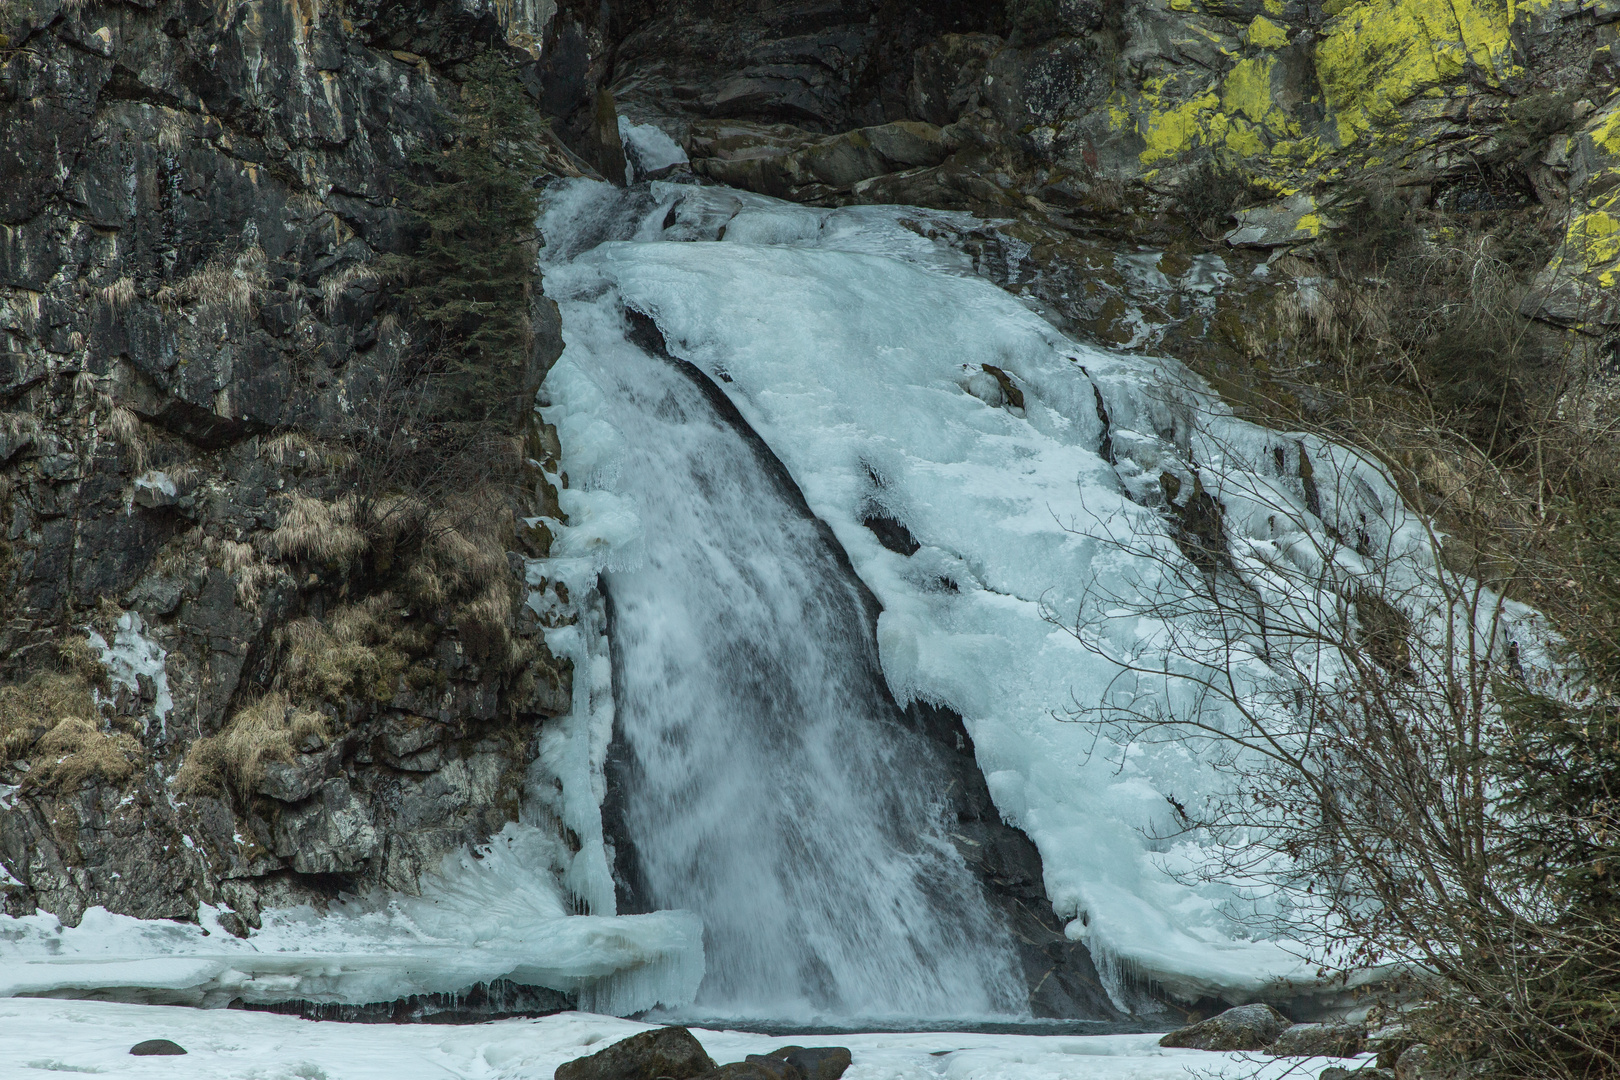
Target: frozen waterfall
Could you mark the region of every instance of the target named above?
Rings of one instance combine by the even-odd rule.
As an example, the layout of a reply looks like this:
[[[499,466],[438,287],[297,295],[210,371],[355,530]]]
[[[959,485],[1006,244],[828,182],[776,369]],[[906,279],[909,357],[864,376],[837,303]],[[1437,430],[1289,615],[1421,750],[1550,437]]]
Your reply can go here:
[[[687,907],[705,920],[709,972],[698,1008],[794,1016],[804,1009],[927,1013],[1007,1010],[1007,964],[927,820],[927,765],[883,717],[888,705],[872,687],[864,618],[835,552],[772,472],[774,455],[881,606],[876,638],[882,676],[895,700],[947,706],[962,715],[998,811],[1038,845],[1052,907],[1090,949],[1118,1002],[1136,977],[1179,995],[1262,992],[1278,978],[1310,982],[1297,945],[1259,935],[1268,897],[1193,875],[1213,837],[1173,834],[1173,807],[1223,788],[1217,765],[1178,743],[1118,744],[1062,717],[1072,709],[1154,696],[1189,709],[1187,683],[1126,677],[1110,657],[1162,652],[1166,628],[1146,613],[1181,554],[1165,520],[1160,478],[1167,474],[1220,500],[1227,543],[1263,596],[1271,560],[1299,559],[1349,534],[1387,561],[1428,559],[1427,539],[1380,470],[1330,442],[1244,423],[1176,362],[1109,352],[1069,341],[1011,295],[975,275],[960,239],[982,224],[967,216],[905,207],[807,208],[719,187],[657,182],[623,190],[585,180],[554,186],[542,212],[546,290],[562,307],[566,351],[543,389],[542,415],[558,426],[567,476],[565,551],[597,550],[617,612],[613,640],[619,729],[635,767],[624,814],[650,904]],[[1106,613],[1089,648],[1061,629],[1094,587],[1145,603]],[[752,448],[710,403],[719,394],[770,450]],[[681,372],[630,339],[691,365]],[[1338,544],[1347,574],[1361,556]]]

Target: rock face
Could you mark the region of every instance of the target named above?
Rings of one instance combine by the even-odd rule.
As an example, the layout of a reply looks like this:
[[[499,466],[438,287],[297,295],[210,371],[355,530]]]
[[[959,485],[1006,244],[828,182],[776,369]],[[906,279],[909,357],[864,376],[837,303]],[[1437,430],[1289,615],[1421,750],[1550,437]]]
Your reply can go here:
[[[1209,1019],[1167,1034],[1160,1041],[1160,1046],[1215,1051],[1257,1051],[1272,1045],[1291,1026],[1291,1022],[1270,1006],[1262,1004],[1252,1004],[1229,1009]]]
[[[717,1066],[694,1036],[684,1027],[667,1027],[641,1033],[620,1041],[595,1054],[564,1063],[556,1068],[556,1080],[685,1080],[712,1072]]]
[[[513,820],[538,727],[568,706],[570,671],[544,648],[507,557],[522,499],[457,517],[458,564],[420,544],[388,549],[361,535],[362,500],[396,482],[354,457],[370,431],[399,421],[388,386],[412,354],[378,259],[407,245],[410,227],[401,200],[414,151],[440,137],[443,110],[457,99],[456,64],[491,48],[531,64],[536,7],[469,0],[328,7],[277,0],[245,8],[17,0],[0,5],[0,396],[0,496],[7,530],[0,548],[0,792],[0,903],[9,915],[45,910],[72,924],[93,904],[138,917],[194,919],[199,901],[226,908],[225,924],[245,933],[262,905],[298,903],[374,886],[414,890],[418,875]],[[554,312],[536,301],[533,381],[561,349]]]

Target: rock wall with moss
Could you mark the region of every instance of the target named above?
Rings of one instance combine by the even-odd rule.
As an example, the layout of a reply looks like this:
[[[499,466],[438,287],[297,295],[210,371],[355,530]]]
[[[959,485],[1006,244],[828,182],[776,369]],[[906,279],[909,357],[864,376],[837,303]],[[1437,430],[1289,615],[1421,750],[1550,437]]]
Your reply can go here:
[[[514,819],[540,729],[569,705],[570,670],[547,651],[525,595],[516,522],[528,512],[515,429],[491,432],[473,483],[410,476],[404,463],[454,441],[412,402],[410,325],[379,259],[411,246],[406,200],[414,152],[439,138],[466,61],[492,50],[532,69],[539,5],[456,0],[393,3],[292,0],[201,6],[166,0],[5,0],[0,5],[0,496],[0,907],[16,916],[44,909],[71,923],[93,904],[136,916],[193,919],[201,902],[223,907],[235,930],[256,924],[258,910],[379,886],[409,891],[449,853]],[[533,381],[561,348],[553,309],[534,299]]]

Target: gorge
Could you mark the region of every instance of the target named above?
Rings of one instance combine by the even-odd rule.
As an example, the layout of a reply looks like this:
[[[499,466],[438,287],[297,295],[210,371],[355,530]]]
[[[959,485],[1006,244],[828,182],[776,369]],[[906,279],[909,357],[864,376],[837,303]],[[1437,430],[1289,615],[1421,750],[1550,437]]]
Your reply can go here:
[[[0,994],[269,1009],[337,1019],[465,1019],[574,1010],[758,1029],[1069,1025],[1076,1031],[1162,1030],[1226,1005],[1267,1000],[1302,1018],[1354,1010],[1358,975],[1322,976],[1312,896],[1205,872],[1251,839],[1203,820],[1256,760],[1184,739],[1122,735],[1121,717],[1192,716],[1220,731],[1306,707],[1277,688],[1337,634],[1391,672],[1453,628],[1447,583],[1486,578],[1449,537],[1473,521],[1506,535],[1531,528],[1493,441],[1554,370],[1607,371],[1614,345],[1615,14],[1605,3],[1262,3],[490,2],[4,2],[0,3],[5,175],[0,240],[6,600],[0,638]],[[495,305],[521,329],[488,378],[422,319],[424,200],[479,129],[477,73],[499,69],[534,126],[485,138],[492,163],[521,156],[536,227],[498,238],[526,267],[498,301],[467,292],[475,328]],[[1473,447],[1421,439],[1333,366],[1373,337],[1372,381],[1412,379]],[[1549,662],[1541,595],[1499,587],[1488,663],[1538,674]],[[1478,302],[1435,300],[1355,245],[1387,238],[1454,257]],[[1464,320],[1397,335],[1400,288],[1424,305],[1512,322],[1511,348]],[[1608,383],[1599,379],[1544,402],[1548,416],[1602,414]],[[1353,670],[1328,655],[1313,685],[1335,687]]]

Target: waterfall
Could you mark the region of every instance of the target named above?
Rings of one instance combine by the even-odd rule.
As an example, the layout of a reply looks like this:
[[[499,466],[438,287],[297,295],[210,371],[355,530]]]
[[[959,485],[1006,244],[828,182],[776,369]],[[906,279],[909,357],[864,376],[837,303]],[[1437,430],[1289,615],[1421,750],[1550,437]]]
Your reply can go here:
[[[620,753],[627,759],[622,810],[624,832],[634,843],[637,886],[650,907],[689,909],[704,920],[707,975],[695,1008],[707,1015],[785,1017],[978,1017],[1016,1015],[1024,996],[1010,945],[944,830],[938,806],[945,779],[925,738],[907,730],[883,684],[867,598],[828,532],[809,512],[785,473],[690,367],[633,346],[615,351],[590,373],[605,396],[599,415],[624,435],[617,491],[635,502],[645,533],[641,566],[607,574]]]
[[[1376,573],[1375,561],[1334,541],[1352,535],[1384,565],[1418,577],[1432,555],[1425,532],[1377,464],[1310,434],[1273,432],[1239,418],[1175,360],[1110,352],[1069,340],[1013,296],[977,275],[966,248],[988,225],[969,216],[909,207],[808,208],[708,185],[653,183],[628,189],[572,180],[548,191],[541,219],[545,291],[561,305],[566,351],[542,388],[542,415],[557,425],[567,479],[557,551],[600,568],[615,609],[611,645],[623,816],[638,907],[684,907],[704,921],[708,968],[697,1010],[793,1019],[807,1014],[957,1016],[1020,1012],[1026,988],[938,818],[936,759],[897,721],[894,702],[946,707],[961,717],[996,810],[1038,847],[1047,898],[1071,940],[1086,944],[1117,1007],[1140,979],[1182,996],[1265,992],[1278,978],[1310,982],[1300,946],[1256,933],[1275,898],[1193,873],[1221,837],[1177,832],[1174,812],[1226,790],[1229,764],[1179,740],[1117,742],[1064,717],[1077,708],[1213,709],[1189,681],[1127,672],[1124,657],[1185,661],[1166,642],[1197,649],[1196,622],[1170,627],[1152,614],[1184,556],[1165,519],[1166,476],[1221,503],[1223,537],[1261,594],[1270,563],[1331,549],[1344,573]],[[1335,596],[1283,598],[1331,615]],[[1088,609],[1086,645],[1067,632]]]

